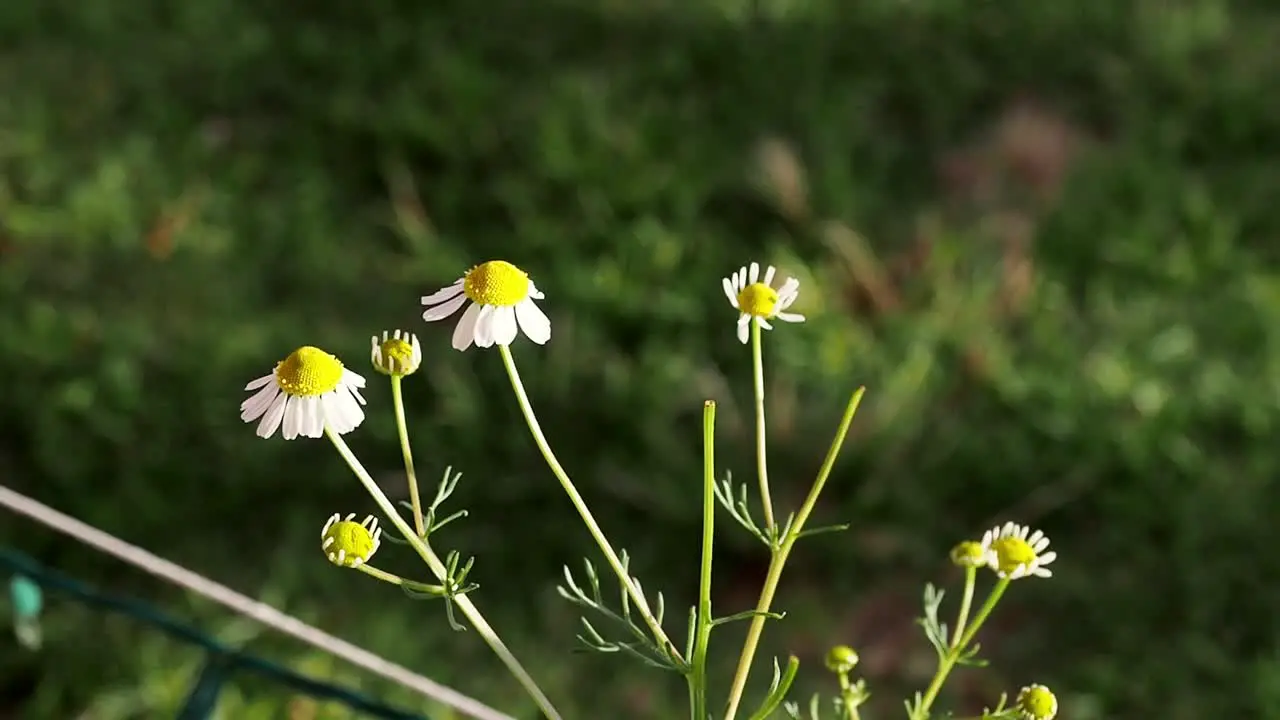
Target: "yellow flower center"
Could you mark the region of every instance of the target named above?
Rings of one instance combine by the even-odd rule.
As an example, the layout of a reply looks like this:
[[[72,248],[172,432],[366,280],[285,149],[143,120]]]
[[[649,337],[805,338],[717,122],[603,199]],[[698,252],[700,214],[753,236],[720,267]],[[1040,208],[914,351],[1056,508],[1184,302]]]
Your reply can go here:
[[[529,297],[530,282],[527,274],[508,262],[497,260],[483,263],[467,271],[464,277],[464,294],[476,304],[498,306],[514,306]]]
[[[981,543],[970,541],[966,541],[960,543],[953,548],[950,554],[951,559],[954,564],[961,567],[981,567],[986,561],[986,554]]]
[[[998,569],[1004,573],[1012,573],[1020,566],[1029,565],[1035,561],[1037,556],[1031,545],[1024,540],[1016,537],[1006,537],[995,541],[992,546],[996,556]]]
[[[305,346],[295,351],[277,365],[274,372],[277,384],[287,394],[295,396],[318,396],[331,392],[339,386],[343,373],[343,365],[337,358],[315,347]]]
[[[1019,694],[1017,701],[1017,706],[1024,720],[1050,720],[1056,716],[1057,710],[1057,699],[1048,688],[1038,685],[1033,685],[1022,690]]]
[[[362,524],[352,521],[340,521],[332,524],[325,533],[322,542],[322,547],[336,558],[339,551],[343,551],[341,564],[350,567],[364,562],[371,556],[375,548],[375,541],[369,529]]]
[[[747,286],[738,294],[738,302],[740,310],[744,313],[752,316],[768,318],[773,314],[779,298],[777,291],[768,285],[756,282]]]
[[[404,339],[391,338],[381,343],[380,350],[382,363],[377,367],[381,371],[388,374],[406,374],[416,369],[414,362],[415,356],[412,345]]]

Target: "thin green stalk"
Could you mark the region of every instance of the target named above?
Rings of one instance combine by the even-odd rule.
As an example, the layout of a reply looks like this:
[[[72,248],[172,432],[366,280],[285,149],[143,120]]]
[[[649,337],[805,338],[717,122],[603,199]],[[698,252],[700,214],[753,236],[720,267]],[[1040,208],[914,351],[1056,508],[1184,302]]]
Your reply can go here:
[[[794,544],[802,533],[804,525],[814,508],[831,472],[865,391],[865,387],[859,387],[851,397],[831,445],[815,480],[788,533],[772,556],[765,581],[756,608],[756,615],[752,619],[733,680],[725,714],[725,720],[733,720],[739,707],[766,619],[785,565]]]
[[[416,533],[420,537],[425,537],[428,530],[425,526],[420,502],[418,482],[417,483],[407,429],[402,392],[402,376],[396,375],[390,376],[393,399],[394,412],[404,463],[407,478],[409,494]]]
[[[958,612],[951,647],[954,648],[960,646],[960,641],[964,634],[970,612],[976,584],[977,567],[965,566],[965,583],[960,608]]]
[[[656,643],[661,647],[678,663],[684,663],[684,659],[664,631],[630,576],[571,480],[553,452],[537,420],[508,346],[502,345],[499,349],[519,405],[536,444],[551,470],[562,486],[595,541],[647,625]]]
[[[689,678],[693,707],[692,720],[707,720],[708,669],[707,664],[709,640],[712,628],[711,586],[714,531],[715,486],[714,431],[716,403],[707,400],[704,404],[703,423],[704,479],[702,553],[695,641],[693,648]]]
[[[919,706],[915,720],[926,720],[929,712],[950,672],[954,667],[962,652],[967,647],[1001,598],[1011,581],[1007,578],[1001,578],[994,587],[968,629],[952,647],[945,657],[940,660],[938,669],[926,691]]]
[[[751,322],[751,331],[756,425],[755,429],[756,441],[756,457],[764,523],[766,534],[772,538],[775,525],[773,506],[769,486],[767,464],[765,402],[761,331],[760,319],[752,317]]]
[[[414,533],[413,528],[408,525],[341,437],[326,427],[327,436],[386,517],[390,520],[429,567],[434,575],[442,582],[447,582],[448,574],[447,567],[422,539]],[[467,596],[455,596],[453,601],[487,644],[549,720],[561,720],[561,716],[534,680],[504,643]]]
[[[397,575],[366,564],[362,564],[354,568],[365,574],[388,583],[425,593],[437,594],[443,596],[447,589],[441,585],[433,585],[409,580]]]
[[[850,700],[852,684],[849,680],[847,673],[841,673],[839,679],[841,687],[845,720],[860,720],[858,705]]]

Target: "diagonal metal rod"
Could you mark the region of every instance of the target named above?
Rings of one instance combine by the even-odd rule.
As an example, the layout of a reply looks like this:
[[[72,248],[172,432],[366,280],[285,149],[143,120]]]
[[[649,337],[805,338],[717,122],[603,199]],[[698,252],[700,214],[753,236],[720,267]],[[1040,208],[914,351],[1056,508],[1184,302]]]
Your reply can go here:
[[[443,704],[478,720],[511,720],[515,719],[455,690],[426,678],[348,642],[324,632],[276,609],[111,535],[0,484],[0,505],[157,577],[215,602],[237,613],[299,640],[311,646]]]

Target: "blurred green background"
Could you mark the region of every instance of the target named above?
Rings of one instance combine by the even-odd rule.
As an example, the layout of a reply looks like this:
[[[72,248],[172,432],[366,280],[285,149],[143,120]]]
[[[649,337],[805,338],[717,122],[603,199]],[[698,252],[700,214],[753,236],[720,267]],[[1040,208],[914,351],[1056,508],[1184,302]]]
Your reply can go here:
[[[429,482],[451,464],[465,473],[456,498],[472,515],[447,531],[446,542],[478,557],[476,600],[570,718],[670,718],[686,712],[681,681],[616,659],[575,654],[576,613],[554,594],[560,564],[596,553],[521,424],[496,353],[449,350],[449,327],[422,324],[417,299],[478,261],[501,256],[527,269],[546,294],[554,341],[513,347],[548,435],[617,546],[628,548],[647,588],[686,608],[696,588],[700,401],[720,401],[719,456],[743,480],[752,477],[749,352],[735,341],[719,278],[754,258],[801,278],[806,325],[779,327],[766,342],[774,499],[799,503],[853,386],[870,389],[815,523],[852,522],[852,531],[805,540],[794,557],[764,651],[800,655],[803,691],[830,686],[817,658],[835,640],[859,647],[878,717],[901,717],[900,699],[926,682],[932,655],[913,620],[926,579],[955,586],[945,550],[1000,519],[1044,527],[1060,554],[1054,580],[1017,584],[984,637],[993,668],[956,675],[947,702],[970,711],[1034,680],[1056,689],[1064,718],[1280,718],[1280,532],[1276,520],[1280,384],[1280,92],[1280,9],[1259,0],[863,0],[473,0],[259,3],[244,0],[10,1],[0,7],[0,481],[524,718],[535,713],[474,634],[449,632],[441,609],[325,563],[315,538],[328,513],[374,509],[327,443],[262,441],[236,417],[244,385],[300,344],[322,345],[370,377],[370,419],[348,440],[393,493],[402,493],[388,388],[365,365],[371,334],[400,325],[421,334],[428,360],[406,388],[418,462]],[[0,716],[45,720],[173,717],[201,657],[144,627],[51,598],[40,655],[0,638]],[[135,594],[266,656],[413,707],[418,700],[5,513],[0,541],[107,588]],[[749,608],[766,565],[762,552],[722,514],[715,599],[718,612]],[[349,718],[241,676],[222,698],[225,718]],[[745,628],[734,625],[714,636],[727,666]],[[380,566],[416,571],[403,547],[384,546]]]

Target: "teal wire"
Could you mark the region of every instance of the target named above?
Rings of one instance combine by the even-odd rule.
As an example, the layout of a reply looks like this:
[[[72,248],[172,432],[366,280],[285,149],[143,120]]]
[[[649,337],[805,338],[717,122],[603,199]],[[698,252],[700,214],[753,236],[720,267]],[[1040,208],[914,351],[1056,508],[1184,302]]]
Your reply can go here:
[[[227,645],[204,633],[171,617],[143,602],[102,592],[89,585],[39,563],[32,558],[11,549],[0,547],[0,566],[49,590],[57,591],[86,605],[127,616],[160,630],[171,636],[203,649],[211,656],[188,697],[187,709],[194,713],[204,709],[206,714],[181,715],[179,720],[203,720],[208,717],[230,669],[245,670],[318,700],[334,700],[371,717],[388,720],[431,720],[426,716],[394,708],[353,690],[302,675],[269,660]],[[214,690],[209,701],[210,689]]]

